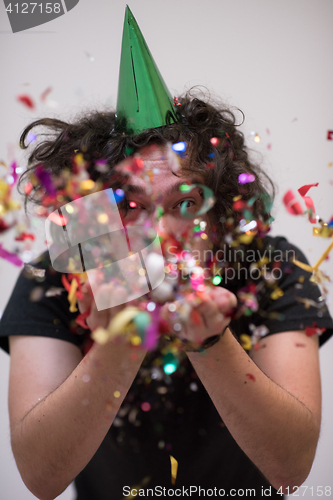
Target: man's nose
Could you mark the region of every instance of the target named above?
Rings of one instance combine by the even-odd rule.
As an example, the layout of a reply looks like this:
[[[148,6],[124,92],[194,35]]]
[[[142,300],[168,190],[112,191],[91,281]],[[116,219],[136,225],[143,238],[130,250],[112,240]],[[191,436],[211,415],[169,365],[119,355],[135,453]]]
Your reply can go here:
[[[159,207],[158,207],[149,215],[148,220],[152,228],[154,228],[158,233],[163,232],[165,232],[166,221],[166,217],[163,213],[161,208]]]

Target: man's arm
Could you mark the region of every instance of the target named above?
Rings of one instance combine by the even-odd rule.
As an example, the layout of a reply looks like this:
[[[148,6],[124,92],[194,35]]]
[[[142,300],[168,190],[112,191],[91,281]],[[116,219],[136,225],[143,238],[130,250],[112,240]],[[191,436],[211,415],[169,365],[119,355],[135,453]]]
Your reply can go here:
[[[189,358],[229,431],[239,445],[275,488],[298,486],[303,483],[310,471],[315,454],[320,429],[321,411],[321,391],[317,337],[308,337],[301,331],[279,333],[266,337],[259,342],[261,349],[252,351],[250,358],[233,336],[228,328],[225,334],[218,343],[211,347],[204,353],[188,353]]]
[[[10,373],[9,402],[12,447],[18,468],[26,485],[34,495],[43,500],[53,499],[61,493],[87,464],[96,452],[109,429],[136,375],[145,355],[145,351],[135,349],[128,345],[111,343],[104,345],[94,344],[83,360],[80,349],[67,341],[35,336],[11,336],[10,341],[11,364]],[[100,316],[109,321],[105,311],[99,312],[93,311],[92,318],[93,323],[103,325]]]

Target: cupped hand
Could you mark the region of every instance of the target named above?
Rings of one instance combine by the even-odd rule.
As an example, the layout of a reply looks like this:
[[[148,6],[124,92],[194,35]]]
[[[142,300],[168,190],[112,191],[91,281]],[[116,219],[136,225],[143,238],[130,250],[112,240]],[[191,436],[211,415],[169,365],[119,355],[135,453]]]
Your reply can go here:
[[[82,299],[78,299],[78,306],[81,314],[91,311],[90,312],[86,319],[86,323],[90,330],[94,331],[96,328],[101,327],[106,329],[109,325],[111,320],[122,310],[128,305],[126,298],[126,289],[111,282],[109,283],[102,283],[98,286],[97,291],[94,296],[90,282],[87,280],[82,287],[81,291],[82,293]],[[123,295],[124,302],[114,307],[101,310],[97,309],[96,301],[99,302],[98,297],[105,295],[109,295],[114,293],[120,303]],[[98,280],[97,272],[95,276],[91,274],[90,279]],[[96,290],[96,286],[94,286],[94,290]],[[132,301],[130,305],[134,305]]]
[[[163,317],[168,321],[173,334],[188,342],[199,345],[209,338],[222,333],[230,323],[232,314],[237,305],[237,299],[235,295],[226,289],[221,287],[215,287],[207,290],[204,296],[201,295],[201,301],[198,305],[195,297],[191,294],[180,301],[175,301],[176,309],[176,313],[170,313],[169,304],[165,304],[163,308]],[[177,315],[177,310],[186,309],[190,310],[186,322],[181,315]],[[174,330],[173,327],[177,323],[181,325],[181,329]]]

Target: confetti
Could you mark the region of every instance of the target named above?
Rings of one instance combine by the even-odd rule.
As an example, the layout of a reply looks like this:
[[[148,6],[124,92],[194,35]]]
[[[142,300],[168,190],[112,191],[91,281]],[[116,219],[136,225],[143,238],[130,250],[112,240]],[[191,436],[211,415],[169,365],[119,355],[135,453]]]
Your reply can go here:
[[[17,100],[23,104],[30,109],[34,109],[35,107],[35,105],[32,99],[29,95],[23,94],[18,96],[17,95]]]
[[[171,467],[171,483],[173,486],[176,482],[178,469],[178,462],[174,457],[170,455]]]
[[[242,184],[251,183],[255,181],[255,177],[253,174],[243,173],[239,175],[238,180],[240,184]]]
[[[301,195],[304,200],[305,204],[309,211],[309,219],[311,223],[315,223],[316,222],[315,213],[315,209],[313,201],[311,197],[305,196],[310,188],[318,186],[318,183],[314,183],[316,184],[305,185],[298,189],[299,194]]]
[[[326,328],[310,327],[308,326],[305,328],[306,336],[310,337],[316,335],[320,335],[326,331]]]
[[[299,215],[303,214],[303,210],[299,202],[297,201],[295,196],[292,190],[288,190],[285,194],[283,198],[283,202],[288,212],[293,215]]]
[[[61,214],[57,214],[53,212],[49,215],[49,219],[56,224],[60,226],[64,226],[67,224],[68,220],[68,219]]]
[[[68,300],[70,304],[70,309],[69,307],[70,312],[75,312],[78,310],[76,306],[77,298],[77,294],[76,294],[78,286],[78,281],[75,279],[74,278],[71,282],[70,289],[68,295]]]
[[[43,103],[45,101],[47,97],[50,93],[52,91],[52,87],[47,87],[45,91],[44,90],[40,97],[40,99]]]
[[[37,177],[41,184],[49,195],[54,196],[56,195],[56,190],[54,185],[53,184],[50,174],[44,168],[41,164],[36,167],[34,174]]]
[[[185,142],[182,141],[177,143],[172,144],[172,150],[176,152],[177,153],[181,153],[185,151],[187,146]]]
[[[328,130],[327,133],[327,140],[333,140],[333,130]]]
[[[64,290],[64,288],[56,287],[52,287],[48,289],[45,294],[46,297],[52,297],[61,295],[61,294]]]
[[[216,137],[212,137],[210,140],[210,143],[215,147],[217,147],[220,141],[220,139]]]
[[[23,261],[15,254],[8,251],[4,249],[2,244],[0,242],[0,258],[6,260],[14,265],[20,267],[22,264],[23,266]]]

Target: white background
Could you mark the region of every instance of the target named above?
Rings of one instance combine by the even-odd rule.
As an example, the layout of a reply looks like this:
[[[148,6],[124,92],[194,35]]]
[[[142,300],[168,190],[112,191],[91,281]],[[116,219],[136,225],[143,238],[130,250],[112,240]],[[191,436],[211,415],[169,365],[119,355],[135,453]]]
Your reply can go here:
[[[333,178],[333,141],[327,141],[327,130],[333,130],[333,77],[332,58],[333,32],[332,28],[333,4],[332,0],[194,0],[132,0],[130,5],[162,74],[172,94],[177,95],[194,85],[204,85],[230,105],[240,107],[244,112],[247,120],[242,128],[251,148],[261,155],[261,161],[278,186],[273,233],[285,235],[305,252],[310,262],[314,263],[330,241],[312,237],[312,227],[305,217],[293,217],[285,212],[281,199],[287,189],[296,190],[302,185],[319,181],[319,186],[310,191],[318,213],[325,220],[333,215],[332,198]],[[121,41],[125,4],[123,0],[80,0],[79,4],[67,14],[51,22],[13,35],[2,1],[0,5],[1,82],[0,87],[0,160],[8,162],[15,157],[23,167],[25,160],[16,145],[22,128],[35,118],[45,116],[73,117],[82,110],[114,105],[116,100]],[[333,408],[331,387],[333,346],[332,339],[321,350],[323,385],[323,418],[321,438],[312,471],[304,485],[311,487],[302,498],[315,498],[317,486],[333,486],[332,470]],[[7,392],[9,357],[0,351],[0,500],[27,500],[33,498],[21,481],[10,449],[7,410]],[[0,310],[4,308],[20,269],[0,260]],[[16,96],[23,93],[30,94],[38,105],[33,113],[17,101]],[[42,104],[39,96],[49,85],[53,89],[49,97],[54,102]],[[74,494],[71,487],[58,498],[73,500]],[[259,133],[262,141],[256,145],[250,132]],[[332,275],[332,258],[322,267]],[[12,238],[9,234],[5,241],[7,249],[13,249]],[[333,311],[332,292],[329,301]]]

